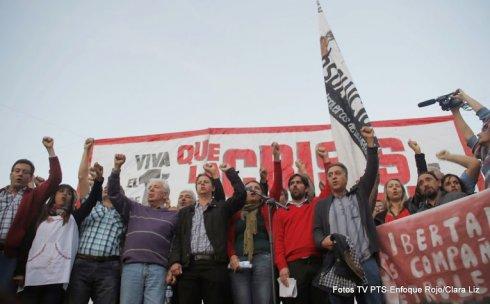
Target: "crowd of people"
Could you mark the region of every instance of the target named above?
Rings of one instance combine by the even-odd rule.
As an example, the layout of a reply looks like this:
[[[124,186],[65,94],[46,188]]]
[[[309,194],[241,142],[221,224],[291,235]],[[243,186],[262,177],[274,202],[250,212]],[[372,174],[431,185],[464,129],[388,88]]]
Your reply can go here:
[[[490,111],[461,90],[457,90],[452,97],[472,108],[483,122],[482,131],[476,136],[462,118],[459,107],[451,108],[457,128],[465,138],[474,156],[456,155],[444,150],[437,154],[438,159],[459,164],[465,168],[463,175],[445,174],[427,164],[422,149],[416,141],[411,140],[407,143],[414,152],[418,175],[415,193],[410,197],[399,179],[389,179],[384,185],[384,200],[378,200],[379,176],[378,149],[373,128],[365,125],[360,131],[367,144],[367,162],[365,172],[352,188],[347,189],[349,175],[345,164],[332,163],[325,149],[319,145],[315,153],[324,163],[326,180],[320,182],[321,192],[317,195],[304,163],[296,161],[298,171],[287,178],[287,189],[283,189],[280,144],[272,143],[274,166],[272,176],[262,168],[258,180],[243,182],[235,169],[226,164],[204,164],[204,172],[196,176],[195,189],[184,190],[179,194],[177,207],[170,207],[169,186],[164,179],[153,179],[149,182],[145,202],[141,204],[127,197],[119,183],[126,157],[116,153],[112,170],[104,187],[104,168],[96,162],[91,168],[88,161],[93,139],[86,140],[79,170],[79,182],[76,189],[63,183],[60,164],[54,150],[54,140],[48,136],[41,140],[49,156],[50,173],[47,179],[36,177],[34,164],[26,159],[17,160],[12,166],[9,185],[0,190],[0,303],[88,303],[90,299],[95,303],[231,303],[239,304],[300,303],[371,303],[383,303],[383,295],[378,292],[359,293],[351,286],[382,286],[377,255],[379,250],[376,226],[431,209],[473,193],[479,178],[483,174],[486,188],[490,186]],[[223,171],[233,188],[233,194],[226,199],[219,173]],[[296,285],[296,297],[280,297],[279,289],[289,290]],[[268,196],[279,203],[275,208],[265,201]],[[275,281],[282,288],[272,288]]]

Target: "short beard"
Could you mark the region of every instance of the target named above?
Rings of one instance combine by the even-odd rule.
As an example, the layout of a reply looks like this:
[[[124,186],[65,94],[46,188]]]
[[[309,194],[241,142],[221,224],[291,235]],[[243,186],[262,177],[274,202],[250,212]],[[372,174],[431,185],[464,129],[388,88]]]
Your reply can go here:
[[[438,192],[439,191],[431,191],[427,193],[426,192],[425,197],[430,200],[435,200],[437,198]]]
[[[304,193],[298,193],[300,194],[296,195],[292,193],[291,194],[291,198],[294,200],[298,200],[302,199],[306,197],[306,192],[302,192]]]

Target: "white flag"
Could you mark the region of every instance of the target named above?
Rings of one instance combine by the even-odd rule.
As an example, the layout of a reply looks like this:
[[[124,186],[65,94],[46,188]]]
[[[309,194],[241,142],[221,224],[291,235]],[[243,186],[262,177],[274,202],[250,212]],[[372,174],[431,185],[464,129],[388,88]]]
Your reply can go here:
[[[339,161],[346,165],[349,173],[349,186],[356,182],[360,176],[364,173],[366,162],[367,144],[360,132],[361,127],[369,124],[369,119],[362,103],[361,99],[353,82],[351,77],[332,32],[326,20],[324,13],[318,0],[317,0],[321,53],[322,58],[324,79],[331,121],[332,131],[332,136],[335,143]]]

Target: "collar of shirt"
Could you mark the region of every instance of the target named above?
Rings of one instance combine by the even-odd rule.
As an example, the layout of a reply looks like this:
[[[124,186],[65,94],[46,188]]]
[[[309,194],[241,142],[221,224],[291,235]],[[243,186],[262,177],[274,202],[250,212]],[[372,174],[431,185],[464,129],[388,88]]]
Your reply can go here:
[[[308,199],[306,198],[305,197],[301,203],[296,203],[292,201],[288,201],[286,204],[286,206],[293,205],[297,207],[300,207],[307,203],[309,203]]]
[[[341,196],[337,196],[333,194],[332,194],[334,198],[334,200],[336,199],[340,199],[344,198],[348,196],[350,192],[349,193],[346,189],[343,194]]]
[[[19,194],[22,195],[23,195],[26,190],[29,187],[25,186],[24,187],[20,189],[14,194],[10,186],[11,185],[7,186],[1,189],[0,192],[6,191],[4,192],[12,195],[13,193],[14,195],[14,196]]]
[[[207,209],[210,205],[210,203],[209,203],[204,206],[203,206],[198,202],[196,202],[195,207],[195,209],[202,209],[203,212],[207,210]]]
[[[104,204],[102,201],[98,201],[97,204],[98,205],[106,211],[115,210],[114,206],[109,207],[105,205]]]

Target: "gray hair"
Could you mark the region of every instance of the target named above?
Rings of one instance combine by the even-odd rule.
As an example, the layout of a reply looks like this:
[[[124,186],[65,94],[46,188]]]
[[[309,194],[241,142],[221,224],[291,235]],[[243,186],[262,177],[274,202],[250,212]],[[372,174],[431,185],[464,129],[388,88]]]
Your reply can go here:
[[[154,183],[156,182],[161,184],[164,190],[167,194],[168,196],[170,193],[170,188],[167,181],[163,179],[157,178],[152,178],[151,180],[150,178],[149,184]]]
[[[181,191],[179,195],[180,197],[180,194],[185,193],[189,193],[191,196],[194,202],[196,202],[197,199],[195,194],[194,191],[187,189],[185,189]]]

